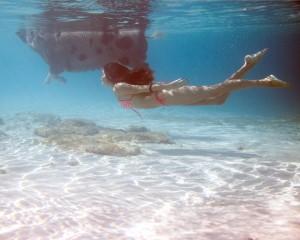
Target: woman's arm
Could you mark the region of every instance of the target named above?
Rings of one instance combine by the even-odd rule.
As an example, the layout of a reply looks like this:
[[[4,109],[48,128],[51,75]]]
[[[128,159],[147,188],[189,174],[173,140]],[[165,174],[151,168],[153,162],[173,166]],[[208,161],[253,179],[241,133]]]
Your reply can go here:
[[[117,96],[123,96],[136,94],[153,92],[158,91],[175,89],[186,85],[189,82],[185,79],[180,79],[167,83],[154,83],[151,85],[133,85],[125,83],[118,83],[114,85],[113,90]]]

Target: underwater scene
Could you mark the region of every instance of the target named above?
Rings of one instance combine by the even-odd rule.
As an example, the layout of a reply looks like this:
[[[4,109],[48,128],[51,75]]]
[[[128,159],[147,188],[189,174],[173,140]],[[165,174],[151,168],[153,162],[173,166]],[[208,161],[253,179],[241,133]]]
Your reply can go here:
[[[86,0],[26,0],[18,1],[0,0],[0,70],[0,239],[7,240],[86,240],[90,239],[113,240],[300,240],[300,1],[283,0],[279,1],[163,0]],[[146,79],[151,79],[144,83],[132,83]],[[121,70],[114,71],[114,66]]]

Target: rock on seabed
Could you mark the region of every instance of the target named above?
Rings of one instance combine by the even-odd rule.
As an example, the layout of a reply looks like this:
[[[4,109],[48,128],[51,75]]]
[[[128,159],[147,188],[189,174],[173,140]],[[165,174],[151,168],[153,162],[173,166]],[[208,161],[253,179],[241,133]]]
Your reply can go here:
[[[92,121],[84,119],[68,119],[61,121],[57,121],[56,124],[46,124],[43,126],[34,130],[34,134],[40,137],[44,138],[44,144],[51,146],[57,146],[63,150],[69,151],[86,152],[102,155],[123,156],[133,156],[141,153],[140,145],[149,143],[164,144],[172,144],[173,142],[167,134],[160,132],[153,132],[144,127],[136,126],[130,126],[127,130],[101,127]]]

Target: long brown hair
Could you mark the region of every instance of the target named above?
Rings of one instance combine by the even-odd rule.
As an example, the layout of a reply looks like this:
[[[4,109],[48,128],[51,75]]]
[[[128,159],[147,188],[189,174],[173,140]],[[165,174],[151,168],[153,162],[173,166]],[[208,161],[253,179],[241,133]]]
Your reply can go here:
[[[124,66],[118,63],[108,63],[110,64],[106,64],[103,68],[105,74],[108,80],[114,84],[122,82],[134,85],[148,85],[152,83],[154,79],[153,75],[153,71],[149,68],[145,67],[135,68],[131,70]]]

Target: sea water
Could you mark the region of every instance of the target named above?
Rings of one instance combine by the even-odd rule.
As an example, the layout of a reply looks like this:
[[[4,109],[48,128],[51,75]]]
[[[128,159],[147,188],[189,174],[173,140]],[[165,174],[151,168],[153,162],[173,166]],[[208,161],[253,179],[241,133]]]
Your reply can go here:
[[[41,57],[26,46],[15,33],[19,28],[43,21],[39,16],[54,9],[53,13],[65,15],[59,9],[83,13],[106,13],[101,6],[101,1],[25,1],[21,2],[1,1],[0,58],[1,77],[0,100],[0,239],[99,239],[154,240],[193,239],[300,240],[300,100],[299,67],[300,51],[299,2],[293,1],[164,1],[140,2],[150,4],[149,23],[147,28],[148,44],[147,60],[154,71],[157,81],[168,81],[183,77],[188,79],[190,85],[210,85],[223,81],[242,65],[244,56],[269,47],[269,51],[259,64],[247,74],[246,79],[259,79],[271,74],[294,85],[292,89],[250,89],[234,92],[223,106],[189,107],[176,107],[166,106],[156,109],[140,110],[141,118],[132,111],[121,108],[110,89],[102,86],[100,80],[101,70],[75,73],[62,73],[68,81],[65,85],[55,81],[48,85],[43,84],[49,68]],[[67,139],[55,137],[54,131],[69,132]],[[78,19],[76,14],[67,19],[57,19],[64,21]],[[156,32],[161,32],[157,38],[149,37]],[[90,136],[91,131],[96,131],[95,135]],[[119,8],[120,14],[125,9]]]

